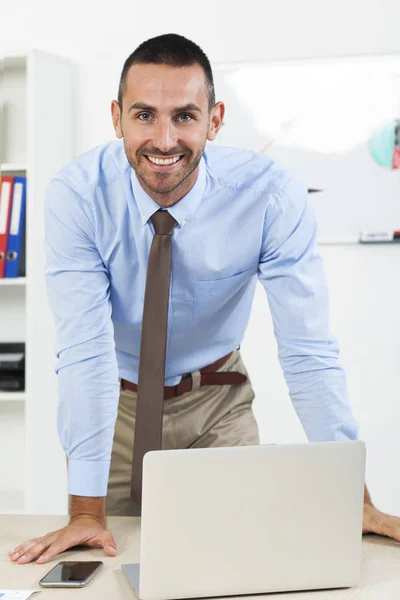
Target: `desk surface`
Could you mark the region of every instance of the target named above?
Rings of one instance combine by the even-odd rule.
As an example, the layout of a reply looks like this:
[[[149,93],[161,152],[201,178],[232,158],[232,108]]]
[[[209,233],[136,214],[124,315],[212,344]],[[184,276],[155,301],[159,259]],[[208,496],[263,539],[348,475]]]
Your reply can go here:
[[[8,557],[8,551],[23,542],[60,528],[67,524],[68,518],[63,516],[0,515],[0,589],[24,589],[41,590],[41,595],[34,595],[32,599],[77,600],[91,598],[98,600],[134,599],[135,596],[120,568],[121,564],[139,561],[140,519],[131,517],[109,517],[109,526],[116,540],[118,554],[116,558],[106,557],[101,549],[67,551],[43,566],[32,563],[22,565],[11,562]],[[400,544],[389,539],[371,535],[363,536],[361,581],[357,587],[337,590],[272,594],[265,595],[266,599],[283,600],[289,598],[293,600],[375,600],[379,598],[387,600],[400,599]],[[103,560],[104,564],[102,569],[86,587],[78,589],[40,588],[38,581],[60,560],[90,560],[92,559]],[[250,597],[258,600],[265,596],[259,595]]]

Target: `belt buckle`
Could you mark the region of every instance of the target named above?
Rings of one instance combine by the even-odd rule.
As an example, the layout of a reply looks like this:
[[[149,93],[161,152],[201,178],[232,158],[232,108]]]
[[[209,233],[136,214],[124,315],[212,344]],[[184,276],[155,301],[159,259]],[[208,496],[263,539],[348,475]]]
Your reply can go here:
[[[190,378],[191,378],[191,373],[189,372],[190,373],[186,373],[182,374],[182,380],[186,380]]]

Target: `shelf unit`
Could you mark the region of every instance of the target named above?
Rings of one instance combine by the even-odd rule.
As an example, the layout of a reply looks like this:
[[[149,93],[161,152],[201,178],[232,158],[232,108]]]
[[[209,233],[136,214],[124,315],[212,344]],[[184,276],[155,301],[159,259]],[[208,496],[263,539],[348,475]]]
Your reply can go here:
[[[25,277],[20,277],[16,278],[4,278],[0,279],[0,286],[16,286],[26,285],[27,278]]]
[[[25,164],[24,164],[3,163],[2,165],[1,163],[1,168],[2,172],[7,172],[11,174],[13,174],[16,172],[26,172],[27,168],[26,164]]]
[[[25,392],[0,392],[0,402],[8,402],[25,401],[26,397],[26,396]]]
[[[44,195],[49,180],[59,169],[73,158],[73,129],[74,125],[73,106],[73,67],[69,60],[38,50],[30,49],[4,53],[0,57],[0,153],[1,173],[5,175],[23,175],[27,178],[26,238],[26,278],[0,279],[0,342],[25,342],[25,392],[0,392],[0,513],[62,514],[67,512],[67,492],[65,460],[56,431],[57,381],[55,373],[55,334],[53,318],[47,300],[44,272],[45,267],[44,244]]]

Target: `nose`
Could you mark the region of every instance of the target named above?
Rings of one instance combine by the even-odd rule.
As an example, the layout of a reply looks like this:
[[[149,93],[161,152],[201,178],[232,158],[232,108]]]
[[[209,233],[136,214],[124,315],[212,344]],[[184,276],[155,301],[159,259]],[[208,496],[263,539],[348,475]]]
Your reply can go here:
[[[162,121],[160,120],[154,132],[153,142],[154,146],[164,153],[168,152],[171,149],[176,146],[176,135],[173,124],[169,121]]]

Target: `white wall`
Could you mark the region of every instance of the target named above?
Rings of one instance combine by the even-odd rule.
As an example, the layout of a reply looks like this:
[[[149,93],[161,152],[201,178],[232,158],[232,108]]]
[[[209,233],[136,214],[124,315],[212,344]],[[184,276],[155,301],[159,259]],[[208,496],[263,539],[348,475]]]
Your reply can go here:
[[[147,4],[125,0],[113,3],[70,0],[64,4],[42,0],[5,2],[0,0],[0,13],[9,26],[2,28],[0,51],[33,46],[71,58],[77,64],[76,107],[76,153],[82,152],[113,137],[110,115],[110,100],[116,96],[119,76],[124,60],[142,40],[161,33],[174,32],[188,36],[201,45],[213,63],[391,53],[400,53],[400,2],[396,0],[337,0],[330,2],[318,0],[262,0],[249,0],[236,9],[230,0],[208,0],[195,4],[183,2],[168,3],[155,0]],[[331,292],[332,326],[342,346],[342,362],[347,370],[350,398],[368,448],[367,476],[373,499],[384,510],[400,514],[400,487],[397,464],[400,451],[398,392],[400,388],[398,361],[400,354],[398,339],[400,328],[397,296],[400,291],[396,268],[400,259],[400,247],[324,246],[322,250]],[[295,441],[304,439],[303,431],[291,407],[278,362],[267,303],[262,289],[258,289],[247,335],[242,350],[257,394],[256,409],[263,441]]]
[[[399,420],[400,350],[399,334],[400,330],[400,317],[398,297],[400,286],[396,275],[400,259],[400,246],[393,245],[361,247],[356,245],[343,246],[325,246],[321,247],[330,290],[332,327],[341,344],[341,363],[346,369],[349,394],[354,413],[360,425],[360,435],[367,445],[367,481],[374,501],[383,510],[400,515],[400,486],[398,476],[398,460],[400,452]],[[305,435],[289,400],[284,380],[276,354],[276,346],[273,336],[272,324],[264,291],[259,284],[249,326],[242,349],[243,356],[251,377],[256,395],[255,409],[263,442],[289,442],[306,440]]]

